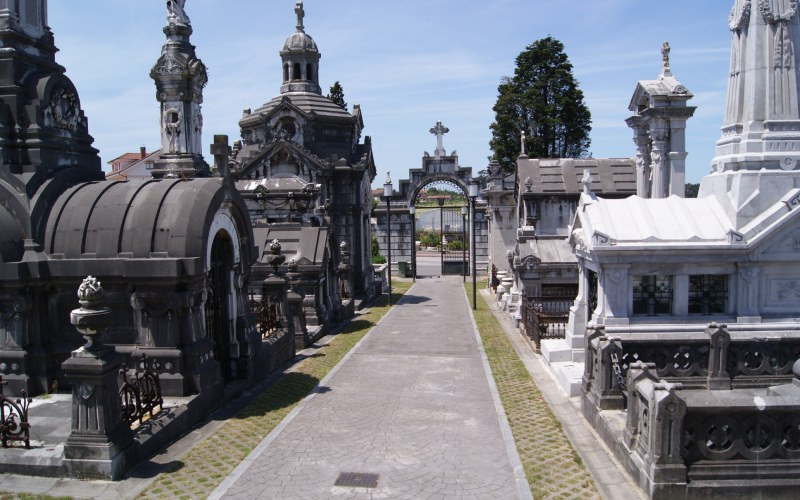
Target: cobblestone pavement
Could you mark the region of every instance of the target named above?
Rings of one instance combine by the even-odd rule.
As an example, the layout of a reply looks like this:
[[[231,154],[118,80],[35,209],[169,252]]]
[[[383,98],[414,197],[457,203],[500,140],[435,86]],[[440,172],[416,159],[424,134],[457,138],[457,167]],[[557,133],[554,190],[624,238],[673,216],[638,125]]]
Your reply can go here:
[[[517,456],[512,442],[504,440],[497,408],[467,307],[460,279],[449,278],[420,281],[336,370],[312,398],[305,401],[280,429],[276,429],[212,496],[230,498],[503,498],[519,498],[518,485],[523,485],[522,497],[531,497],[520,470],[516,476],[512,464]],[[378,474],[376,488],[335,486],[342,472]]]
[[[474,315],[489,362],[516,444],[534,498],[561,499],[581,499],[600,498],[590,474],[573,448],[533,380],[489,308],[483,297],[477,299],[478,309]],[[470,298],[472,289],[469,283],[466,288]]]

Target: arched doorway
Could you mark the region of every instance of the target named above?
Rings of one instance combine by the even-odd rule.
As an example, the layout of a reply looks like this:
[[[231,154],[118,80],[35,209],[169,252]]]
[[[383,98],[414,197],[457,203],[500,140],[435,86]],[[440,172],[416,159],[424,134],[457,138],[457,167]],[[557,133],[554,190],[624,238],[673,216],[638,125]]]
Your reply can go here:
[[[460,184],[446,178],[435,178],[417,186],[410,200],[410,207],[414,207],[412,224],[414,248],[412,265],[417,277],[452,275],[461,275],[465,277],[469,274],[469,247],[470,241],[468,200],[466,191]]]
[[[219,363],[223,379],[226,384],[234,378],[234,366],[231,359],[231,339],[234,333],[234,313],[230,298],[232,291],[232,280],[234,265],[234,247],[230,236],[224,231],[219,231],[214,238],[211,249],[207,277],[205,311],[205,322],[207,337],[211,341],[214,358]]]

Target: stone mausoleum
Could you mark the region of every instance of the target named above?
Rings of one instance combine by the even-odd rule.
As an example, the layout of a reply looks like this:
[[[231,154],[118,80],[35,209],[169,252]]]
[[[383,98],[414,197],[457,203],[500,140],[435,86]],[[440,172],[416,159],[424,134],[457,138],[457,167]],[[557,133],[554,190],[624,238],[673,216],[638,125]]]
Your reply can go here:
[[[370,255],[372,234],[369,222],[371,206],[370,185],[376,174],[370,136],[361,141],[364,122],[360,107],[355,105],[352,114],[323,95],[319,83],[321,54],[315,41],[305,31],[303,2],[298,1],[295,7],[297,18],[296,31],[289,36],[280,52],[282,63],[282,83],[279,95],[256,109],[246,109],[239,123],[242,139],[235,144],[230,166],[237,188],[244,198],[251,218],[259,255],[267,254],[266,244],[274,238],[280,239],[288,262],[294,259],[302,276],[296,291],[302,295],[307,332],[300,335],[299,345],[307,345],[324,332],[326,325],[348,314],[353,301],[361,302],[375,295],[374,276]],[[261,277],[269,271],[259,257],[254,268],[254,280]]]
[[[83,341],[69,322],[69,311],[76,307],[75,289],[88,274],[101,279],[113,319],[105,334],[105,342],[127,357],[146,353],[159,364],[164,395],[200,394],[209,401],[221,393],[225,381],[252,377],[265,365],[258,359],[261,343],[249,320],[246,289],[251,265],[257,257],[247,205],[229,180],[209,176],[209,168],[201,159],[200,105],[207,74],[188,39],[193,29],[181,6],[174,2],[164,31],[168,40],[152,73],[161,105],[163,153],[158,161],[161,180],[105,181],[76,89],[55,60],[54,38],[47,24],[47,1],[34,0],[21,4],[10,1],[0,13],[0,43],[3,47],[2,91],[0,193],[0,260],[0,369],[9,395],[25,390],[32,395],[69,386],[60,365]]]
[[[800,377],[800,263],[800,107],[798,97],[800,21],[795,0],[735,0],[728,22],[732,35],[730,76],[725,121],[710,173],[702,179],[697,200],[680,197],[683,171],[682,130],[692,110],[684,105],[689,93],[670,76],[667,44],[664,48],[664,69],[657,85],[639,84],[633,101],[635,114],[628,122],[635,130],[639,163],[639,195],[617,200],[599,197],[587,187],[580,200],[570,238],[580,269],[579,293],[570,313],[566,342],[572,351],[564,360],[549,358],[560,385],[571,395],[582,395],[583,411],[639,485],[653,498],[704,498],[708,496],[794,498],[800,472],[800,386],[795,378]]]

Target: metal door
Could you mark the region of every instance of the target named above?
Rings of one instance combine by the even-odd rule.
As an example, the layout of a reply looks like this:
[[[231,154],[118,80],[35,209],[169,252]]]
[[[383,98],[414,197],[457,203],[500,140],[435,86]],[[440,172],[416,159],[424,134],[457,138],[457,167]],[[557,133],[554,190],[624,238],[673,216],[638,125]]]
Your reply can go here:
[[[460,206],[454,207],[440,207],[440,235],[441,271],[442,275],[469,275],[468,257],[468,244],[467,225]]]

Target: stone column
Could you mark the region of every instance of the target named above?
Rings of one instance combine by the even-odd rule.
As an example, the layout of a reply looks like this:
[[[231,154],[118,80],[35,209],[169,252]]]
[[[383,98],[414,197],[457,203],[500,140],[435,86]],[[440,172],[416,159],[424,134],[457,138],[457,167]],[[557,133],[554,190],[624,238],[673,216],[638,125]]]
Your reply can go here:
[[[637,195],[643,198],[648,198],[651,196],[650,185],[650,138],[647,126],[643,124],[641,118],[637,116],[631,118],[627,121],[628,125],[634,130],[634,142],[636,146],[636,175]]]
[[[83,478],[119,479],[130,465],[133,452],[131,430],[122,418],[121,403],[119,395],[118,376],[123,359],[113,348],[100,344],[100,338],[110,320],[111,312],[109,308],[101,306],[103,291],[100,282],[90,276],[83,281],[78,290],[78,296],[81,307],[72,311],[70,315],[71,322],[87,341],[84,346],[72,352],[71,357],[62,364],[62,370],[72,386],[72,428],[64,447],[64,464],[72,476]]]
[[[668,144],[669,132],[668,124],[663,119],[655,119],[650,122],[650,136],[653,142],[650,157],[651,189],[651,198],[664,198],[668,196],[669,186]]]
[[[689,284],[689,275],[685,274],[674,274],[673,297],[673,314],[676,316],[688,316],[689,313],[688,308]]]

